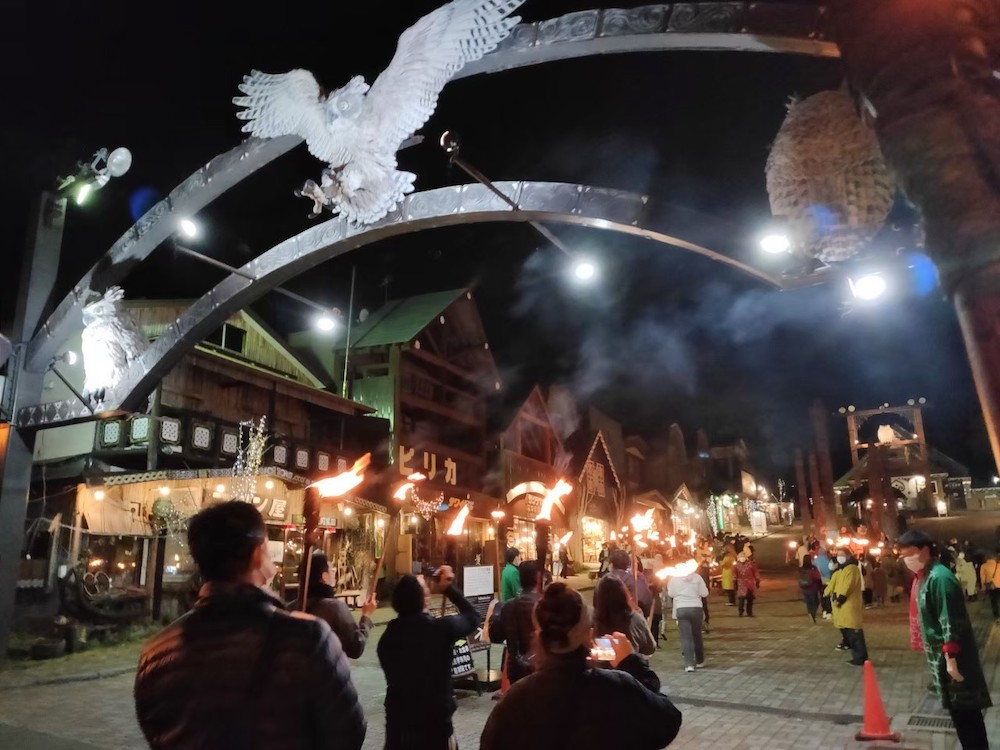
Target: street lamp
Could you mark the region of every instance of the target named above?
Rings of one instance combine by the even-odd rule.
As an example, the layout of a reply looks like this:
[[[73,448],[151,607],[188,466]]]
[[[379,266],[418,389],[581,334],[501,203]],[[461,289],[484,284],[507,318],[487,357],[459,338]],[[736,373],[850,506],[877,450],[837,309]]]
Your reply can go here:
[[[62,179],[56,190],[61,197],[71,194],[78,205],[83,205],[94,191],[101,189],[114,177],[120,177],[130,169],[132,162],[132,154],[127,147],[119,147],[109,152],[107,148],[102,148],[96,152],[90,163],[78,162],[76,174]]]
[[[322,314],[315,319],[315,327],[321,332],[326,333],[330,333],[336,328],[337,324],[336,320],[329,314]]]

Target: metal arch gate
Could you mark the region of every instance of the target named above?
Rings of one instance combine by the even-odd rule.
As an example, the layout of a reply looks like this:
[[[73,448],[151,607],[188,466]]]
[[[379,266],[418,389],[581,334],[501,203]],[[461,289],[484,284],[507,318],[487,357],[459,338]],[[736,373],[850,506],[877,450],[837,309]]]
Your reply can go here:
[[[718,50],[768,52],[824,57],[839,57],[837,45],[827,40],[826,15],[824,4],[792,5],[781,2],[716,2],[683,2],[653,5],[630,9],[605,9],[578,12],[539,22],[518,25],[504,43],[490,55],[460,71],[458,78],[585,56],[671,50]],[[79,321],[84,299],[91,289],[103,289],[121,282],[133,268],[176,231],[176,217],[197,213],[221,194],[301,143],[298,137],[290,136],[264,141],[252,138],[203,165],[131,227],[72,289],[28,344],[26,370],[42,373]]]
[[[743,233],[698,212],[652,201],[646,196],[628,192],[567,183],[527,182],[501,182],[496,185],[522,208],[515,211],[484,186],[476,183],[437,189],[411,194],[395,212],[373,226],[354,227],[338,217],[319,224],[272,247],[207,292],[158,338],[121,383],[111,402],[124,412],[138,409],[146,396],[187,350],[194,346],[232,314],[279,285],[317,265],[355,249],[389,237],[457,224],[537,221],[575,225],[630,234],[691,251],[736,268],[768,284],[781,288],[781,280],[741,260]],[[90,412],[78,399],[20,408],[17,415],[18,427],[36,429],[91,418]],[[714,250],[679,238],[697,228],[701,236],[712,236]]]

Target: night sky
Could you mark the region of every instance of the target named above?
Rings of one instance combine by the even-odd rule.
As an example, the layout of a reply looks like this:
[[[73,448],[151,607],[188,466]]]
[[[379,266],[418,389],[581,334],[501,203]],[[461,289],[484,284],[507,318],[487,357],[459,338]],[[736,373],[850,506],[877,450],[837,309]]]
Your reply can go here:
[[[351,266],[357,266],[357,308],[374,309],[389,298],[472,285],[506,386],[502,408],[519,402],[534,383],[568,382],[574,392],[619,417],[630,431],[665,437],[669,422],[680,421],[691,444],[694,430],[703,425],[717,442],[744,436],[758,465],[787,476],[791,451],[809,437],[806,408],[820,397],[831,412],[848,403],[862,408],[924,396],[929,440],[983,477],[993,472],[989,451],[954,313],[939,289],[900,293],[877,307],[844,314],[845,289],[832,285],[778,293],[736,271],[683,251],[595,230],[552,228],[569,245],[592,254],[603,267],[599,284],[585,290],[569,282],[561,255],[526,225],[496,224],[425,232],[373,245],[298,279],[288,286],[322,303],[346,309]],[[208,159],[237,145],[242,137],[232,99],[245,72],[307,68],[330,89],[361,73],[371,82],[390,60],[399,33],[438,4],[435,0],[241,4],[230,12],[186,0],[166,4],[46,4],[16,0],[9,5],[0,69],[7,101],[0,136],[5,161],[3,245],[9,268],[0,293],[0,319],[8,329],[31,197],[101,147],[129,146],[134,167],[68,216],[58,297],[133,223],[132,211],[150,196],[161,197]],[[418,190],[466,181],[435,144],[445,128],[462,134],[462,155],[494,179],[562,180],[632,190],[731,221],[750,235],[769,218],[763,171],[769,143],[780,125],[788,98],[837,87],[843,78],[839,62],[774,55],[690,52],[583,59],[462,80],[446,87],[422,145],[401,153],[401,167],[416,173]],[[307,178],[317,178],[321,165],[300,147],[224,195],[198,217],[208,232],[192,246],[236,266],[309,225],[309,204],[291,194]],[[129,298],[195,297],[220,280],[223,274],[172,254],[164,245],[124,284]],[[311,310],[271,293],[255,308],[281,332],[307,328]],[[645,3],[529,0],[520,14],[529,21],[596,6],[627,7]],[[833,421],[837,469],[846,462],[846,429]]]

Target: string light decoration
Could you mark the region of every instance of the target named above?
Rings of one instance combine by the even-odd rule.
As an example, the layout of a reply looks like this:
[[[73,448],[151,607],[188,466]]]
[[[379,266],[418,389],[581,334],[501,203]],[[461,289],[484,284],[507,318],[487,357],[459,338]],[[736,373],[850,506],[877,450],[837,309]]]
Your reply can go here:
[[[251,420],[239,422],[239,447],[233,469],[233,478],[232,491],[234,500],[251,503],[256,492],[256,480],[262,464],[264,452],[267,446],[266,427],[266,417],[262,416],[256,424]]]
[[[394,494],[394,498],[410,505],[412,509],[427,521],[435,514],[444,501],[444,493],[439,493],[432,499],[424,499],[419,492],[419,483],[427,478],[421,473],[415,473],[408,476],[407,481],[398,488]]]

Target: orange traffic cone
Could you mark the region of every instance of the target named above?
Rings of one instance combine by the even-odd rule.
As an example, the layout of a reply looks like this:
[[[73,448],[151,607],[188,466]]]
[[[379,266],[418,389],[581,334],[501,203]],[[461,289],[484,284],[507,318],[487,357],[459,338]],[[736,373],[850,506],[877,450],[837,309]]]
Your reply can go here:
[[[899,742],[902,736],[898,733],[891,731],[889,718],[887,717],[872,664],[868,659],[864,664],[864,717],[862,730],[855,735],[855,739],[860,741],[875,740],[883,740]]]
[[[511,685],[508,675],[508,658],[506,653],[505,653],[502,670],[500,692],[501,695],[505,694],[510,689]]]
[[[507,652],[505,648],[504,652],[501,673],[501,680],[500,689],[492,695],[493,700],[498,700],[504,697],[504,696],[511,686],[508,676],[507,665]]]

